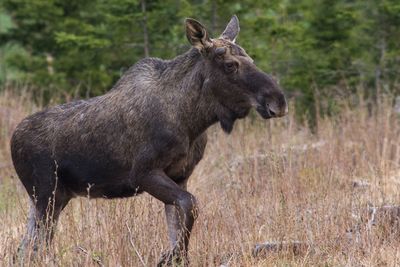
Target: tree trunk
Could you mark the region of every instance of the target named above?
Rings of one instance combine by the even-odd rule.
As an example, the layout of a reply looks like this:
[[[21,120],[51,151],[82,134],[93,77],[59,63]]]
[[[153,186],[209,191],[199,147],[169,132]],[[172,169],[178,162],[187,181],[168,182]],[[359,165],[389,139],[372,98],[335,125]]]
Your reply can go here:
[[[143,19],[142,23],[143,27],[143,38],[144,45],[143,43],[144,49],[144,53],[145,57],[149,57],[149,39],[147,25],[147,21],[146,4],[146,0],[141,0],[141,7],[143,15]]]
[[[211,31],[214,36],[216,33],[217,21],[217,7],[216,0],[211,0]]]

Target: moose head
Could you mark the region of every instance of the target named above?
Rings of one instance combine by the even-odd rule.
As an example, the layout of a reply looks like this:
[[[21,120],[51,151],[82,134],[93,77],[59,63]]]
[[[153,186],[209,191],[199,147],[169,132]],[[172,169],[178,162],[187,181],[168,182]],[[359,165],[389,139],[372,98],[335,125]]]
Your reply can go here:
[[[287,115],[288,109],[285,97],[281,89],[277,83],[272,77],[261,70],[255,65],[253,60],[242,47],[235,43],[240,30],[238,16],[233,16],[223,32],[217,39],[211,39],[205,27],[200,23],[193,19],[186,19],[186,34],[188,39],[192,46],[199,50],[205,59],[205,70],[207,82],[210,84],[210,89],[221,106],[217,115],[219,121],[224,131],[229,133],[232,129],[234,120],[246,117],[253,106],[261,116],[265,119]]]

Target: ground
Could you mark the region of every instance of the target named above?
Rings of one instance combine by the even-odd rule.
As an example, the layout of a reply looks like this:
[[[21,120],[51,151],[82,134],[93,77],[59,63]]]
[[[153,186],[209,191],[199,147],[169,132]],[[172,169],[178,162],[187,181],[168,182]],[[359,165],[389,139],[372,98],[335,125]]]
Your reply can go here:
[[[204,158],[191,177],[188,188],[198,199],[200,207],[199,217],[195,224],[190,246],[189,256],[193,266],[322,266],[396,266],[400,260],[398,222],[384,218],[374,225],[369,222],[368,208],[372,206],[395,205],[400,204],[400,123],[388,101],[383,100],[372,111],[367,109],[367,105],[361,102],[358,108],[350,108],[344,104],[339,115],[329,118],[319,118],[313,131],[306,125],[296,122],[294,107],[290,107],[290,115],[285,118],[265,121],[253,114],[248,118],[237,123],[231,135],[224,134],[217,124],[209,130],[209,143]],[[55,237],[52,252],[39,255],[33,266],[154,266],[163,250],[168,249],[168,244],[163,204],[145,194],[138,197],[116,200],[79,198],[72,200],[61,216]],[[28,207],[28,197],[13,169],[9,154],[9,140],[12,130],[23,117],[39,109],[30,99],[28,93],[18,96],[4,91],[0,96],[0,166],[0,266],[13,265],[13,257],[24,233]],[[304,247],[295,251],[289,248],[276,252],[263,253],[255,258],[252,254],[256,243],[301,241]]]

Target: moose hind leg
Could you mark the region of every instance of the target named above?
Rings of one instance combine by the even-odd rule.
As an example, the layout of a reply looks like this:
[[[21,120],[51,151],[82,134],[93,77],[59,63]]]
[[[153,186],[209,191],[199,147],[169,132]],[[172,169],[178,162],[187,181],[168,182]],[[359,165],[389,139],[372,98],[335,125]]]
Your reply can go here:
[[[27,225],[27,231],[19,248],[19,254],[23,259],[27,255],[34,255],[43,249],[46,249],[51,243],[54,233],[55,228],[59,215],[70,199],[71,198],[55,190],[54,195],[47,197],[41,197],[33,200],[30,204],[30,208]]]

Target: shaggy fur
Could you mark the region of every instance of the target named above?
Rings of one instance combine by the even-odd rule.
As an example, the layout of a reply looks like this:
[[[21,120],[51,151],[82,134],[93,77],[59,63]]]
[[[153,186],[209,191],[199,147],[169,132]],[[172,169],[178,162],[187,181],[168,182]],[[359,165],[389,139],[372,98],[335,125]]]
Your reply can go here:
[[[205,131],[211,125],[219,121],[224,131],[230,132],[236,119],[245,117],[254,106],[263,118],[267,118],[285,115],[287,111],[286,101],[277,84],[267,75],[259,70],[243,49],[234,42],[239,30],[238,20],[234,16],[221,38],[210,40],[204,27],[195,20],[188,19],[186,23],[188,38],[194,48],[172,60],[146,58],[131,67],[108,93],[91,99],[77,101],[49,108],[28,117],[21,122],[15,131],[11,141],[12,158],[18,175],[33,202],[28,229],[22,248],[32,243],[36,246],[43,240],[51,240],[54,223],[70,199],[77,196],[103,197],[107,198],[128,197],[145,191],[165,203],[172,248],[162,259],[160,263],[168,263],[181,256],[185,261],[190,232],[195,218],[196,203],[193,196],[186,191],[186,183],[195,166],[202,158],[207,140]],[[52,216],[45,216],[50,209]]]

